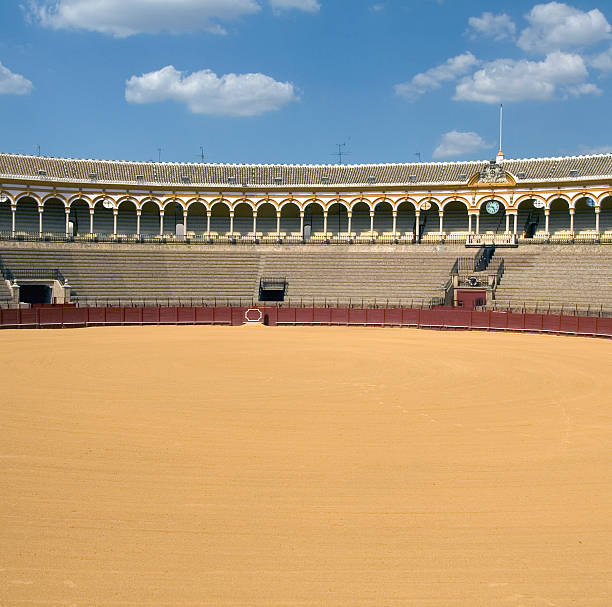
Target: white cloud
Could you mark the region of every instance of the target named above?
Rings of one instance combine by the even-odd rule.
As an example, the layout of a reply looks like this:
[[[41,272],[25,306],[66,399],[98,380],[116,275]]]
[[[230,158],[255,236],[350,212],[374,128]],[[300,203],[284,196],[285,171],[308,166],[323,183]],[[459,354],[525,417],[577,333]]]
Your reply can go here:
[[[612,145],[592,146],[586,146],[582,145],[584,146],[580,146],[580,152],[585,155],[598,154],[612,154]]]
[[[588,46],[610,37],[612,28],[600,10],[596,9],[586,12],[580,10],[563,3],[555,1],[534,6],[526,16],[529,26],[521,34],[518,41],[518,46],[527,51],[549,52],[553,50],[561,50]]]
[[[394,86],[396,94],[412,101],[416,100],[420,96],[432,90],[440,88],[443,82],[453,81],[470,71],[479,62],[471,52],[468,52],[449,59],[444,63],[425,72],[415,75],[410,82],[401,83]]]
[[[316,0],[268,0],[273,10],[280,11],[284,10],[295,9],[313,13],[320,11],[320,3]]]
[[[29,0],[29,16],[44,26],[56,29],[65,28],[94,31],[119,37],[124,37],[141,33],[158,33],[164,31],[174,33],[204,31],[223,33],[223,29],[218,22],[231,20],[260,11],[261,7],[256,0]]]
[[[589,59],[589,64],[593,67],[603,72],[612,72],[612,48],[609,48],[608,50],[594,56]]]
[[[209,69],[200,71],[187,75],[171,66],[166,66],[160,70],[132,77],[127,81],[125,95],[127,102],[139,104],[159,102],[170,100],[185,103],[192,113],[222,116],[252,116],[279,109],[298,98],[291,83],[276,81],[270,77],[260,73],[244,74],[227,74],[220,77]]]
[[[33,88],[32,82],[23,76],[12,72],[0,62],[0,94],[4,94],[25,95],[30,94]]]
[[[472,29],[472,36],[479,35],[486,37],[492,38],[497,41],[513,37],[516,32],[516,26],[510,17],[506,14],[500,14],[496,15],[489,12],[485,12],[479,17],[471,17],[469,20],[469,25]]]
[[[480,135],[474,132],[464,132],[452,131],[443,135],[440,143],[433,152],[433,159],[439,159],[456,158],[471,154],[481,150],[490,149],[492,146],[486,143]]]
[[[584,60],[580,55],[557,52],[552,52],[542,61],[499,59],[486,64],[472,75],[463,79],[456,87],[455,100],[483,102],[487,103],[516,102],[528,100],[551,100],[558,96],[594,94],[600,92],[596,86],[586,82],[588,73]]]

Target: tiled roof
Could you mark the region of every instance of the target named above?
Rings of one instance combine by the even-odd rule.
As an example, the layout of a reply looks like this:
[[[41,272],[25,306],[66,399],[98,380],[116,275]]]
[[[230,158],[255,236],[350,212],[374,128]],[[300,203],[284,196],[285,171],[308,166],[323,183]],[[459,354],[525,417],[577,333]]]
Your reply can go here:
[[[275,186],[283,187],[294,186],[401,184],[414,185],[463,184],[474,174],[486,166],[488,161],[354,165],[248,165],[185,163],[164,163],[53,158],[0,153],[0,176],[49,179],[67,181],[98,181],[106,183],[191,184],[202,186],[224,185]],[[612,177],[612,154],[553,158],[513,159],[502,161],[503,168],[522,180],[539,181],[595,177]]]

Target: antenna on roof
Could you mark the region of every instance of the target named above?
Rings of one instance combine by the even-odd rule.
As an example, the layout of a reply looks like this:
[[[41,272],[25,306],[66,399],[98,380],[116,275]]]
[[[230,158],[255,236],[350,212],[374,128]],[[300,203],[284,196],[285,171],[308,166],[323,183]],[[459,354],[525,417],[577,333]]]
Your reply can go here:
[[[504,160],[504,154],[502,150],[503,132],[503,104],[500,104],[499,125],[499,150],[496,157],[496,162],[499,163]]]
[[[162,149],[160,146],[158,149],[157,147],[158,155],[158,162],[161,162],[161,155]]]
[[[36,155],[39,156],[41,155],[41,148],[40,144],[37,144],[35,147],[36,151]]]
[[[419,164],[421,161],[421,152],[416,152],[415,155],[418,159]]]
[[[336,156],[337,156],[339,160],[339,164],[341,165],[343,156],[349,155],[351,153],[349,152],[345,152],[344,153],[343,148],[347,147],[345,142],[340,144],[335,144],[338,148],[338,152],[337,152],[331,155]]]
[[[203,146],[200,146],[200,154],[196,155],[197,158],[200,158],[200,161],[203,163],[205,159],[204,149]]]

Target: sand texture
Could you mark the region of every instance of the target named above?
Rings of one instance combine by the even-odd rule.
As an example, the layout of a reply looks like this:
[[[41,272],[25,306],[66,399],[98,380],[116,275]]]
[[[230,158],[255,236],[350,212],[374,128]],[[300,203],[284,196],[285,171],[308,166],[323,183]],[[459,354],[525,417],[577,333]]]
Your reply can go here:
[[[130,327],[0,332],[2,391],[0,398],[0,603],[1,607],[70,606],[164,607],[441,606],[563,607],[612,605],[612,341],[540,335],[417,331],[412,329],[248,327]]]

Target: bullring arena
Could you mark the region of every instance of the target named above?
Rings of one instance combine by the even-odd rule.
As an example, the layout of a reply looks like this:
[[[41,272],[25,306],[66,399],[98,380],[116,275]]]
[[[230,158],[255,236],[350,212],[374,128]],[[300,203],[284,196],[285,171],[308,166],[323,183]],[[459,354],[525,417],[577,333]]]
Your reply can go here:
[[[249,166],[71,160],[0,154],[0,336],[5,389],[2,399],[0,605],[282,606],[289,605],[410,605],[609,606],[612,602],[611,375],[612,277],[612,155],[482,162],[339,166]]]

